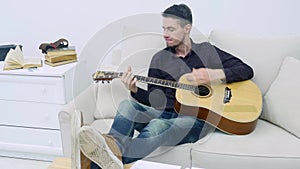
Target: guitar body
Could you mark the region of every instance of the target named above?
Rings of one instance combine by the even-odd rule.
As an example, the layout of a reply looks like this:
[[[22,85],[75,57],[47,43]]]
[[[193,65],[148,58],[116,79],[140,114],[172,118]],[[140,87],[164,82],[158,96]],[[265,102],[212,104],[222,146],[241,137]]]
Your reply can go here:
[[[178,89],[176,91],[176,99],[175,108],[176,112],[180,114],[194,116],[209,123],[222,131],[230,134],[234,134],[241,135],[248,134],[252,132],[256,126],[257,121],[260,115],[262,107],[262,98],[261,93],[259,89],[256,84],[249,80],[245,81],[228,84],[218,84],[214,85],[206,86],[209,92],[205,91],[204,94],[200,95],[196,92],[188,91],[190,90]],[[180,78],[179,82],[185,84],[190,84],[190,82],[186,80],[185,75]],[[202,86],[200,89],[202,90]]]

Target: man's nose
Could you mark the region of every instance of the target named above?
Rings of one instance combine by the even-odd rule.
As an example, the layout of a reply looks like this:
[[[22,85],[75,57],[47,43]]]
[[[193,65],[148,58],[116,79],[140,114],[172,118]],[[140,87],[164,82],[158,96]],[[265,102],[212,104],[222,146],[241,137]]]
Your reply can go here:
[[[167,30],[164,30],[163,33],[164,38],[168,38],[170,36]]]

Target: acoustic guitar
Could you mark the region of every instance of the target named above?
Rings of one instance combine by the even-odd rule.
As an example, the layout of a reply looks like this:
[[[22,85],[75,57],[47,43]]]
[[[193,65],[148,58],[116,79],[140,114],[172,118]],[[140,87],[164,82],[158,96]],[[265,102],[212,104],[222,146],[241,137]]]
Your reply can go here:
[[[225,84],[225,83],[206,85],[208,84],[202,84],[196,86],[186,79],[186,74],[180,77],[179,82],[155,78],[136,75],[135,76],[139,82],[167,87],[176,89],[176,100],[174,108],[176,112],[185,115],[194,116],[209,123],[224,132],[230,134],[243,135],[251,133],[255,129],[257,121],[260,115],[262,107],[262,98],[260,90],[255,83],[250,80]],[[93,80],[97,82],[100,81],[109,81],[115,78],[120,78],[123,73],[121,72],[98,71],[93,74]]]

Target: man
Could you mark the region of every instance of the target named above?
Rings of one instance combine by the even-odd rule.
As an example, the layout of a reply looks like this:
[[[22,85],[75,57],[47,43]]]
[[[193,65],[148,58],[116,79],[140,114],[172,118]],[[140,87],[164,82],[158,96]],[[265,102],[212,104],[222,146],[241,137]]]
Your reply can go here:
[[[190,142],[195,142],[207,134],[207,125],[202,121],[194,117],[181,115],[175,112],[174,108],[175,96],[175,89],[149,84],[147,91],[137,87],[136,84],[137,80],[129,67],[127,71],[123,74],[121,79],[125,86],[130,90],[131,94],[138,102],[130,100],[125,100],[120,103],[119,107],[110,131],[107,135],[103,135],[94,129],[88,126],[82,127],[79,134],[79,141],[83,154],[98,166],[104,169],[109,168],[123,168],[123,164],[131,163],[137,160],[144,158],[160,146],[167,145],[177,145]],[[253,77],[253,70],[239,59],[229,54],[206,42],[199,44],[194,43],[190,37],[190,33],[192,28],[192,14],[188,6],[182,4],[170,6],[162,13],[163,19],[163,34],[167,47],[153,55],[147,76],[156,78],[174,81],[178,81],[182,75],[188,73],[187,79],[195,84],[229,83],[238,81],[247,80]],[[133,138],[134,129],[140,133]]]

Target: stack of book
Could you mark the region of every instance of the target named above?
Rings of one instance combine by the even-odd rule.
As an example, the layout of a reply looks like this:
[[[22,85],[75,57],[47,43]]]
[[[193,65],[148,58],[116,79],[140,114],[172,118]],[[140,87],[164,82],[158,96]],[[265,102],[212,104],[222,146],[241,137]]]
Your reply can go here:
[[[68,47],[63,48],[51,49],[47,50],[47,54],[45,54],[45,64],[52,66],[56,66],[63,65],[69,63],[76,62],[77,60],[77,54],[74,46],[70,46]]]

